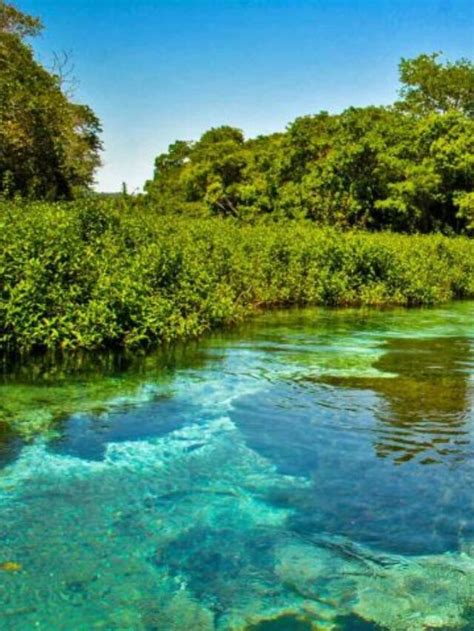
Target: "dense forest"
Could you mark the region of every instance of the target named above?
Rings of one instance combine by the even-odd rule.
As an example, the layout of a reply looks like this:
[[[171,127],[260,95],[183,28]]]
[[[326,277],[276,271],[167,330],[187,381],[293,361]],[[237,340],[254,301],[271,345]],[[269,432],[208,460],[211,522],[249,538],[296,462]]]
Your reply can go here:
[[[227,126],[212,128],[196,142],[178,140],[156,159],[154,175],[140,195],[93,193],[94,174],[100,163],[100,122],[90,107],[73,102],[60,67],[49,70],[36,61],[30,41],[41,29],[40,22],[0,0],[0,350],[4,352],[51,348],[93,348],[147,344],[194,335],[236,321],[260,308],[290,305],[430,305],[457,297],[474,297],[474,248],[470,235],[474,230],[474,65],[466,59],[446,63],[437,53],[400,61],[400,96],[394,105],[348,109],[338,115],[322,112],[296,119],[284,132],[246,140],[240,130]],[[387,234],[396,232],[436,234]]]
[[[163,213],[210,214],[250,219],[270,215],[274,218],[307,218],[323,224],[411,232],[461,232],[474,229],[474,65],[466,60],[443,64],[436,53],[402,60],[400,64],[401,99],[389,107],[350,108],[335,116],[325,112],[298,118],[282,133],[245,140],[240,130],[225,126],[209,130],[196,142],[178,141],[169,147],[169,151],[156,159],[154,178],[146,184],[146,192],[153,206]]]
[[[444,63],[437,53],[400,61],[400,99],[388,107],[349,108],[340,114],[319,113],[298,118],[284,132],[247,140],[239,129],[226,126],[210,129],[196,142],[178,140],[170,146],[168,152],[156,158],[154,178],[146,183],[142,202],[160,214],[178,213],[190,216],[220,215],[250,220],[269,216],[273,219],[304,218],[324,224],[380,230],[459,233],[474,229],[474,64],[467,59]],[[22,195],[34,199],[69,199],[82,194],[93,182],[93,172],[99,164],[100,122],[89,107],[73,103],[65,93],[61,73],[47,70],[36,61],[27,39],[39,33],[41,22],[0,1],[0,187],[4,196]]]

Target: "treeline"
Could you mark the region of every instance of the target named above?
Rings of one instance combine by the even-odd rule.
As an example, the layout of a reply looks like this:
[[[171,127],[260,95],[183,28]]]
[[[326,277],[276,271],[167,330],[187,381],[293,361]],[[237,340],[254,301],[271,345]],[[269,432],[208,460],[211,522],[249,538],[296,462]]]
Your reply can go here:
[[[233,217],[243,221],[294,219],[309,219],[322,225],[408,232],[442,232],[448,234],[474,232],[474,64],[467,59],[443,63],[437,53],[400,61],[400,99],[389,107],[350,108],[340,114],[320,113],[297,118],[285,132],[246,140],[240,130],[227,126],[210,129],[196,142],[178,140],[156,159],[154,177],[145,184],[145,193],[133,202],[159,214]],[[90,193],[96,168],[100,162],[100,123],[90,107],[74,103],[66,93],[62,69],[48,70],[36,61],[28,40],[40,32],[42,23],[0,0],[0,198],[20,196],[35,200],[67,200]]]
[[[161,216],[114,201],[99,203],[93,199],[71,204],[0,204],[0,272],[2,280],[0,308],[0,351],[121,347],[153,344],[198,335],[215,328],[234,323],[250,313],[266,307],[301,305],[429,305],[460,297],[474,297],[474,249],[472,239],[437,235],[407,235],[337,230],[329,227],[321,228],[306,220],[253,225],[223,218],[193,219]]]
[[[324,224],[380,230],[458,233],[474,229],[474,65],[465,59],[452,63],[442,63],[436,54],[401,60],[400,66],[400,100],[388,107],[349,108],[341,114],[333,115],[324,112],[299,118],[289,125],[286,132],[245,140],[240,130],[226,126],[209,130],[196,142],[178,141],[156,159],[154,178],[146,183],[146,198],[150,206],[162,213],[181,213],[188,216],[218,215],[235,217],[243,220],[305,218]]]
[[[4,199],[20,195],[29,199],[71,199],[89,189],[94,182],[94,173],[100,162],[100,123],[91,109],[87,106],[75,103],[70,99],[64,86],[67,70],[59,66],[51,72],[36,61],[28,39],[39,34],[42,27],[40,21],[22,13],[6,2],[0,0],[0,196]]]

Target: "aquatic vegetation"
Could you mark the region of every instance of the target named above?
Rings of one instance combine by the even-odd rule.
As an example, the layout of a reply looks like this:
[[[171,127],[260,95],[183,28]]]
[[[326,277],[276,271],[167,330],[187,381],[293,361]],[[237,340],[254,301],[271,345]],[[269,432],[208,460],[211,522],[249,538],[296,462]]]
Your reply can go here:
[[[22,566],[21,564],[14,561],[6,561],[1,563],[0,564],[0,570],[7,572],[18,572],[22,570]]]

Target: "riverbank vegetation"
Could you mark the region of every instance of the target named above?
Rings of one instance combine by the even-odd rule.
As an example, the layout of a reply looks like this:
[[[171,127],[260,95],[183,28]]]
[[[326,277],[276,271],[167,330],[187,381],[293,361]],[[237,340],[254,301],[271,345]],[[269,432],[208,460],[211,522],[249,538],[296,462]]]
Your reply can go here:
[[[92,200],[72,204],[5,204],[1,207],[0,240],[0,271],[3,281],[0,314],[1,346],[3,350],[46,348],[94,348],[148,344],[201,334],[208,330],[237,321],[260,308],[289,305],[429,305],[455,298],[474,297],[474,247],[467,237],[447,237],[440,235],[409,235],[347,231],[318,227],[308,220],[249,225],[229,219],[194,219],[162,217],[132,206]]]

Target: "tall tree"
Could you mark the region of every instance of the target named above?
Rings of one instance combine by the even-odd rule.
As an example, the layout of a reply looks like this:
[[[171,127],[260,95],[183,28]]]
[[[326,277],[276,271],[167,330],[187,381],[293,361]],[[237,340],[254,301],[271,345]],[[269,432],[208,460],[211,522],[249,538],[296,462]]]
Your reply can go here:
[[[99,153],[101,148],[99,136],[101,129],[99,120],[89,107],[72,102],[63,91],[61,77],[47,70],[35,60],[32,49],[26,38],[37,35],[43,26],[39,20],[21,12],[10,4],[0,0],[0,192],[4,195],[20,194],[31,198],[66,199],[92,184],[95,170],[100,163]]]
[[[246,141],[239,130],[227,126],[211,129],[197,142],[178,142],[170,146],[169,152],[156,158],[154,178],[147,185],[148,200],[161,211],[212,213],[246,220],[264,216],[311,219],[319,223],[413,232],[474,230],[474,65],[466,60],[442,63],[435,53],[405,60],[400,63],[401,101],[387,107],[350,108],[339,114],[332,115],[326,112],[297,118],[284,133]]]

